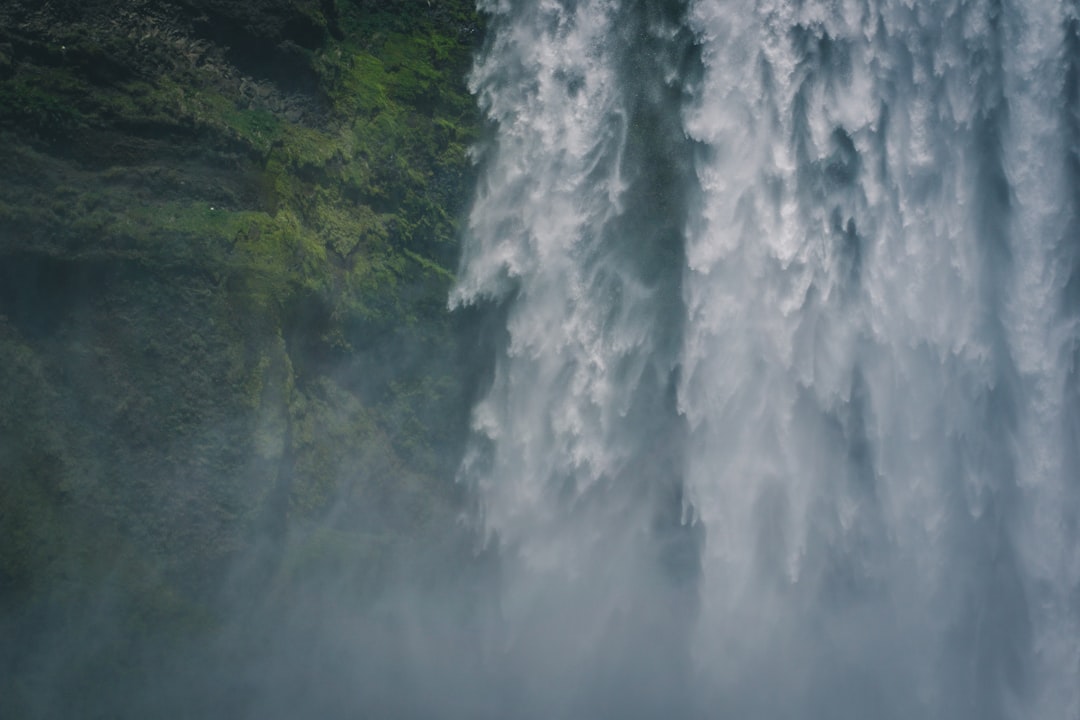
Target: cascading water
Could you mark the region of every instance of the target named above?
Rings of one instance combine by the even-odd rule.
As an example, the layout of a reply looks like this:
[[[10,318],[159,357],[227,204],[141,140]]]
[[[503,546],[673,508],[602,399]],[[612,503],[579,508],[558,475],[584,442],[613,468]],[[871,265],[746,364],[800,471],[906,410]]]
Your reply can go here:
[[[501,689],[496,714],[525,717],[1080,718],[1080,6],[1063,0],[913,2],[901,0],[641,0],[489,0],[490,40],[473,73],[473,87],[493,127],[453,305],[493,304],[506,322],[491,387],[474,409],[474,441],[460,473],[476,495],[485,536],[502,558],[499,612],[485,652]]]

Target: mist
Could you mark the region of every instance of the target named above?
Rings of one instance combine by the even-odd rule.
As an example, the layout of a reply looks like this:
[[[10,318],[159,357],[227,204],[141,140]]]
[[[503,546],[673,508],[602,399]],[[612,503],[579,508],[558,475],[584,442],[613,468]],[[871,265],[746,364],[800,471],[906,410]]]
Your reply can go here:
[[[367,718],[565,720],[600,718],[921,718],[936,719],[1080,718],[1080,37],[1078,9],[1067,2],[729,2],[725,0],[481,0],[482,33],[448,9],[366,5],[321,16],[331,39],[361,28],[404,79],[379,96],[347,73],[369,65],[310,66],[342,81],[323,95],[283,94],[277,110],[332,149],[283,167],[298,189],[273,198],[301,221],[274,209],[232,238],[220,267],[243,267],[233,251],[310,227],[332,252],[296,244],[237,272],[181,256],[166,272],[137,252],[84,262],[75,245],[45,252],[37,235],[0,256],[1,463],[23,473],[0,494],[0,523],[9,522],[0,569],[0,715],[15,717]],[[395,137],[428,112],[438,133],[467,122],[459,97],[420,84],[442,45],[408,45],[409,22],[459,40],[461,89],[478,127],[438,146],[469,154],[428,189],[382,190],[433,147]],[[298,35],[272,51],[281,67],[325,48]],[[335,196],[339,166],[352,161],[377,180]],[[345,253],[331,213],[340,205],[363,237]],[[346,118],[331,132],[314,120],[321,102]],[[424,235],[415,208],[454,220]],[[54,144],[10,151],[29,168]],[[290,275],[321,261],[327,284]],[[384,157],[363,154],[372,137],[387,145]]]

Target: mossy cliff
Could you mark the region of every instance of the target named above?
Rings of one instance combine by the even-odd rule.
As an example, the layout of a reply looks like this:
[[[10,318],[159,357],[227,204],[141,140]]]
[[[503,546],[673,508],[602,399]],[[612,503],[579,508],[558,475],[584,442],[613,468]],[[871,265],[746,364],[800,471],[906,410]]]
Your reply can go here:
[[[314,594],[333,577],[337,593],[363,599],[431,537],[450,538],[462,500],[452,478],[468,413],[461,341],[444,303],[456,257],[458,223],[470,193],[473,172],[466,154],[479,122],[463,81],[482,28],[469,0],[55,0],[0,3],[0,585],[0,717],[111,716],[124,712],[115,695],[180,645],[203,645],[239,612],[265,612],[270,599]]]

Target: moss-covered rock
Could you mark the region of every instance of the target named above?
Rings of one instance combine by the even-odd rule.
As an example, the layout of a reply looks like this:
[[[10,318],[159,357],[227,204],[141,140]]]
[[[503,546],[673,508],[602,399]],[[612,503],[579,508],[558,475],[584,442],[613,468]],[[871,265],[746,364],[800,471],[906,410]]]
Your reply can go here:
[[[445,311],[459,221],[472,181],[465,149],[475,137],[478,121],[463,81],[481,27],[469,1],[270,0],[9,1],[0,6],[0,333],[0,714],[6,717],[62,715],[77,705],[37,706],[36,693],[51,682],[56,692],[97,694],[103,716],[116,713],[101,673],[140,674],[141,658],[186,636],[210,633],[239,608],[285,601],[313,578],[347,566],[351,593],[371,592],[395,556],[419,537],[450,530],[461,500],[452,480],[466,409],[453,321]],[[92,663],[73,648],[97,647]]]

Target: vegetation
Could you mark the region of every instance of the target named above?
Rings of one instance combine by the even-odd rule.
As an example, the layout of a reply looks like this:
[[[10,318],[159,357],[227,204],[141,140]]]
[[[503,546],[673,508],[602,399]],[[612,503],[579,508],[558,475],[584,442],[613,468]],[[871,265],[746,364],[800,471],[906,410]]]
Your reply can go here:
[[[461,500],[452,479],[467,416],[459,334],[445,308],[460,220],[473,180],[466,153],[479,123],[463,82],[481,25],[468,0],[267,0],[75,1],[12,0],[0,7],[0,418],[0,716],[12,717],[116,715],[109,683],[132,682],[155,652],[216,633],[226,617],[287,600],[314,577],[344,577],[354,598],[370,594],[418,537],[451,533]],[[46,684],[67,699],[43,709],[38,698]]]

